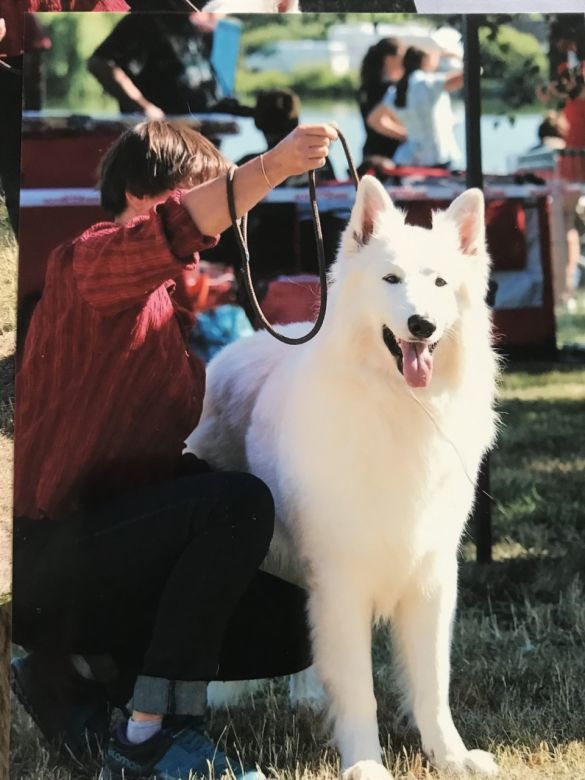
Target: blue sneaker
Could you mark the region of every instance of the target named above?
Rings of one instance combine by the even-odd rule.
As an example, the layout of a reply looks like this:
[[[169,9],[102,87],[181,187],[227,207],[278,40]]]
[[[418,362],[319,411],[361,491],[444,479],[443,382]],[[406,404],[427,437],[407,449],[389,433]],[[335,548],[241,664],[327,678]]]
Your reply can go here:
[[[207,737],[198,729],[196,719],[184,719],[183,725],[172,728],[165,725],[161,731],[145,742],[137,745],[129,743],[126,738],[126,723],[119,724],[110,740],[101,777],[105,780],[196,780],[196,778],[220,777],[227,774],[237,780],[266,780],[264,775],[258,771],[246,771],[239,761],[232,761]]]

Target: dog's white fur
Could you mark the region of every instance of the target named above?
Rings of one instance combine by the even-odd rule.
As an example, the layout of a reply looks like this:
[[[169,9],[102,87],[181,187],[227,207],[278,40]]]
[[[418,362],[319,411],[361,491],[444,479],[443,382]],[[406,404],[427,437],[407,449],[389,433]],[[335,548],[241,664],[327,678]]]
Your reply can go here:
[[[294,13],[299,12],[299,0],[210,0],[210,2],[206,3],[202,10],[208,12],[232,14],[233,13]]]
[[[474,498],[474,486],[481,458],[493,441],[497,421],[493,408],[498,363],[491,346],[490,317],[485,298],[489,261],[485,246],[483,196],[475,189],[458,196],[447,211],[434,214],[432,230],[407,225],[378,181],[364,176],[331,278],[327,316],[320,334],[305,346],[285,346],[263,332],[227,347],[209,366],[203,416],[186,447],[218,467],[251,471],[269,484],[276,502],[278,525],[266,568],[291,579],[302,577],[310,591],[309,613],[316,669],[330,699],[336,741],[347,778],[389,780],[381,759],[372,676],[371,630],[374,619],[390,619],[408,704],[421,735],[423,750],[437,767],[496,774],[497,768],[490,754],[466,748],[453,722],[448,701],[451,632],[456,602],[458,544]],[[436,323],[433,377],[426,387],[409,387],[381,335],[386,324],[398,339],[414,340],[406,322],[414,314]],[[283,327],[287,333],[299,335],[310,327],[306,324]],[[436,286],[438,276],[448,284]]]

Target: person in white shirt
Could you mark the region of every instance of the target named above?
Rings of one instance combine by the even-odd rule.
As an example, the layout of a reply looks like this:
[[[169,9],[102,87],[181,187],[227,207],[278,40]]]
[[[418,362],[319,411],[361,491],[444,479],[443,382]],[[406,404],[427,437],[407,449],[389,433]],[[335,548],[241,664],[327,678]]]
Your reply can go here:
[[[407,49],[404,56],[404,75],[397,84],[389,87],[381,103],[390,118],[403,124],[407,132],[407,140],[398,148],[394,157],[395,164],[403,166],[448,167],[459,154],[453,130],[454,120],[449,93],[463,87],[463,69],[443,73],[436,72],[441,52],[437,51],[428,52],[413,46]]]

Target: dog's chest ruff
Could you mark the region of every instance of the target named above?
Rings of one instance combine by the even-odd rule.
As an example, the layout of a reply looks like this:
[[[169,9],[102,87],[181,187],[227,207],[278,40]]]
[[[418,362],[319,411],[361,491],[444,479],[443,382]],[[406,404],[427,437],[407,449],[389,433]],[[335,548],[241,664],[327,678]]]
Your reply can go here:
[[[285,420],[276,423],[284,427],[278,459],[284,483],[295,492],[298,500],[291,504],[308,508],[284,519],[287,525],[309,522],[308,536],[318,532],[314,525],[321,525],[325,534],[335,534],[339,545],[343,536],[349,550],[377,556],[376,539],[401,554],[414,546],[437,524],[433,518],[448,511],[451,491],[459,496],[469,483],[456,453],[460,443],[446,440],[438,431],[433,422],[406,392],[393,393],[390,387],[368,385],[368,395],[358,393],[364,382],[321,382],[315,387],[302,387],[292,395]],[[320,513],[322,505],[328,508],[328,518]]]

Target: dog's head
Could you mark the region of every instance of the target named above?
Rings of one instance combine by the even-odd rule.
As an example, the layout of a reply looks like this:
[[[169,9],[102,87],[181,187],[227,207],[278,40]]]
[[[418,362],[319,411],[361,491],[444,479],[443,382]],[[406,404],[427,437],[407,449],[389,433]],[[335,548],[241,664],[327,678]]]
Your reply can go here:
[[[435,358],[442,341],[448,341],[461,324],[463,314],[473,306],[483,307],[489,269],[489,259],[485,245],[484,202],[481,190],[471,189],[459,196],[446,211],[434,213],[432,230],[405,224],[404,214],[397,209],[386,191],[376,179],[366,176],[361,181],[349,223],[343,236],[340,256],[333,271],[334,278],[347,280],[346,292],[355,287],[356,296],[368,306],[361,314],[393,355],[396,367],[411,388],[427,387],[431,380]]]

